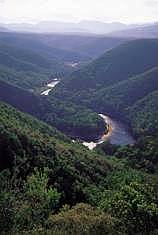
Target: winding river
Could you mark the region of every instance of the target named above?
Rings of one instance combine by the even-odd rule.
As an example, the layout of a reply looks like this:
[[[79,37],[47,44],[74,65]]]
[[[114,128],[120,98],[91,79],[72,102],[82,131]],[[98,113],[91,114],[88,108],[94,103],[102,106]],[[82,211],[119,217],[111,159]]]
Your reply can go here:
[[[92,150],[98,145],[108,140],[111,144],[118,145],[126,145],[130,144],[130,145],[134,144],[135,141],[128,129],[124,124],[116,120],[111,118],[108,116],[104,114],[98,114],[100,117],[104,119],[105,123],[105,124],[109,126],[109,130],[107,134],[103,135],[98,141],[94,142],[83,142],[83,145]],[[49,95],[49,93],[60,81],[60,79],[56,78],[54,78],[51,82],[47,84],[47,89],[40,94],[42,95]]]
[[[87,147],[91,150],[92,150],[98,145],[108,140],[111,144],[118,145],[130,145],[134,144],[135,141],[128,129],[124,124],[116,120],[110,118],[110,117],[103,114],[99,114],[99,116],[100,116],[104,119],[105,123],[109,126],[109,130],[107,134],[103,135],[97,142],[83,142],[83,145]]]

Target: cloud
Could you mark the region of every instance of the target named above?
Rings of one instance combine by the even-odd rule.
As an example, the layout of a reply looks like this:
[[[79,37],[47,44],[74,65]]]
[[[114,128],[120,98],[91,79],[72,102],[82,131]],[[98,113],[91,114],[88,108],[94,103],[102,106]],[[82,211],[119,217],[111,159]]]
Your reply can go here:
[[[158,6],[158,0],[146,0],[145,3],[146,6],[149,7],[153,7],[151,8],[156,7]]]
[[[154,21],[158,21],[158,14],[155,13],[155,10],[158,9],[158,0],[95,0],[41,0],[0,0],[0,17],[8,18],[12,22],[32,21],[33,20],[39,21],[46,20],[74,21],[85,20],[83,19],[90,20],[113,21],[119,21],[127,23],[132,23]]]

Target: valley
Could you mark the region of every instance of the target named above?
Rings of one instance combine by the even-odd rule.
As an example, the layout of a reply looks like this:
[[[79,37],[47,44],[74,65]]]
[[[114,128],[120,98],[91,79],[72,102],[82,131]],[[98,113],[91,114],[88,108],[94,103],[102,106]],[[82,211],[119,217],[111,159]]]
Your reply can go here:
[[[90,34],[17,32],[7,32],[0,32],[0,234],[5,235],[11,234],[50,235],[134,235],[156,235],[158,230],[158,88],[158,38],[151,38],[117,37],[102,35]],[[130,35],[144,31],[131,28]]]
[[[135,141],[134,140],[128,129],[124,124],[119,121],[111,119],[109,116],[106,116],[102,114],[99,114],[100,117],[104,120],[105,124],[106,133],[104,133],[101,137],[100,136],[96,142],[83,142],[83,145],[87,147],[91,150],[92,150],[98,145],[104,143],[102,142],[109,141],[111,144],[116,145],[129,145],[134,144]],[[54,78],[51,82],[47,84],[47,86],[49,89],[43,91],[41,94],[42,95],[48,96],[50,91],[53,90],[58,83],[61,82],[59,78]],[[107,125],[107,130],[106,128]],[[96,137],[97,139],[97,136]]]

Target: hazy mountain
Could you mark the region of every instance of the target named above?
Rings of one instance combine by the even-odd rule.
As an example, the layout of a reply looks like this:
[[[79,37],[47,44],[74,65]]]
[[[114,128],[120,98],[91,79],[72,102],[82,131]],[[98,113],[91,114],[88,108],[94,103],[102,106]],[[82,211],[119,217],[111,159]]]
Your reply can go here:
[[[146,25],[132,29],[124,30],[122,30],[118,32],[111,33],[110,36],[123,37],[127,37],[144,38],[158,38],[158,23],[153,23],[155,24]]]
[[[36,51],[36,53],[44,55],[47,53],[47,57],[49,54],[49,58],[67,62],[79,62],[89,60],[98,57],[108,50],[117,46],[128,40],[127,38],[107,37],[100,35],[77,35],[53,33],[51,34],[19,33],[15,32],[10,33],[4,32],[0,34],[0,40],[4,45],[8,44],[15,47],[19,47],[23,49],[32,50]]]
[[[26,89],[35,89],[36,87],[40,87],[52,77],[60,76],[61,77],[65,76],[70,73],[76,69],[70,64],[83,62],[91,59],[91,57],[81,54],[75,52],[53,47],[53,43],[51,46],[48,45],[41,39],[39,34],[25,34],[13,32],[1,32],[0,35],[0,80],[8,81],[18,86],[22,87]]]
[[[45,32],[49,33],[53,32],[64,33],[75,33],[94,34],[92,33],[99,34],[105,34],[113,32],[113,31],[117,31],[132,28],[134,28],[138,25],[128,25],[121,23],[117,22],[107,23],[96,21],[82,21],[77,23],[52,21],[44,21],[36,24],[23,23],[3,24],[3,26],[8,28],[9,29],[20,32],[37,32],[37,33],[41,32]]]
[[[92,58],[92,59],[98,57],[108,50],[113,48],[130,39],[125,38],[109,37],[107,37],[99,35],[81,35],[51,34],[42,34],[39,36],[38,34],[38,39],[39,39],[44,43],[51,47],[53,47],[65,50],[72,51],[79,54],[85,55]]]
[[[136,27],[136,25],[129,25],[118,22],[107,23],[98,21],[82,21],[79,23],[77,23],[81,26],[80,27],[85,29],[91,32],[94,32],[98,34],[104,34],[119,30],[122,30]]]
[[[0,26],[0,32],[9,32],[10,30],[4,27]]]

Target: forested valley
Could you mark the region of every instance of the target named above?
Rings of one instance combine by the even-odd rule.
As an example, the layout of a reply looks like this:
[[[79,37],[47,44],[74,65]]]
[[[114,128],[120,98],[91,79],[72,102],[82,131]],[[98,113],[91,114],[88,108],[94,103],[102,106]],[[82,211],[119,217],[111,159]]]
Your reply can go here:
[[[0,37],[0,235],[19,234],[86,235],[158,235],[158,103],[158,39],[142,39],[80,35],[44,34],[1,32]],[[112,127],[98,114],[105,114],[125,124],[133,137],[135,142],[127,145],[113,145],[108,138],[100,143],[92,151],[83,145],[83,141],[94,142],[113,131]],[[60,79],[59,83],[46,95],[40,95],[54,79]]]

